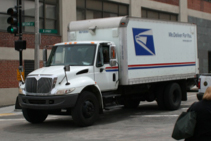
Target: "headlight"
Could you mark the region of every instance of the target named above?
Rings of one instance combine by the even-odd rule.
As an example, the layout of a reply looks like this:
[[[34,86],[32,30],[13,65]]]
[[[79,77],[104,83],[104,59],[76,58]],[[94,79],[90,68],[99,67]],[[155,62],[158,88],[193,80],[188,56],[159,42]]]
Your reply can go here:
[[[53,84],[52,88],[54,88],[56,84],[57,80],[57,78],[56,76],[53,80]]]
[[[71,89],[62,90],[58,90],[56,93],[56,95],[61,95],[68,94],[74,91],[76,89],[74,88],[69,88]]]
[[[25,89],[19,88],[19,94],[26,94]]]

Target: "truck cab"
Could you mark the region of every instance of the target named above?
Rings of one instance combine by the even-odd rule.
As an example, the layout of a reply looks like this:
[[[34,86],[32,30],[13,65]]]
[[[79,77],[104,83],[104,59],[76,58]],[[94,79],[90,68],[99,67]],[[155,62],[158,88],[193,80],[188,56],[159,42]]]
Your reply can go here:
[[[118,87],[118,68],[116,65],[117,59],[115,50],[115,46],[112,42],[92,41],[88,41],[84,42],[68,42],[56,44],[53,46],[48,60],[44,60],[46,66],[34,71],[28,75],[26,79],[25,84],[20,87],[19,96],[19,102],[22,108],[23,108],[23,112],[30,122],[38,122],[33,120],[34,115],[30,115],[31,111],[35,113],[40,110],[46,114],[50,111],[52,112],[61,111],[61,109],[68,109],[69,113],[71,113],[71,108],[75,107],[80,96],[81,95],[86,95],[83,93],[89,93],[93,98],[93,94],[97,98],[95,102],[99,105],[99,110],[103,111],[102,110],[103,106],[102,101],[102,92],[111,91],[115,91]],[[84,109],[90,109],[93,111],[95,105],[94,104],[92,99],[91,101],[87,102],[89,106],[85,106]],[[46,49],[43,50],[46,52]]]

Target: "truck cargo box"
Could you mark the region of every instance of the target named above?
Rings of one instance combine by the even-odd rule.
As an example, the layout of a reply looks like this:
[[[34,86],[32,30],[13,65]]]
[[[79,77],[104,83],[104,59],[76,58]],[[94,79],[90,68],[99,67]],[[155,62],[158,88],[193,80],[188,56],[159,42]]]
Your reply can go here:
[[[184,23],[167,21],[162,21],[145,19],[124,17],[118,17],[114,18],[110,18],[79,21],[71,22],[68,27],[69,27],[68,37],[69,41],[75,41],[88,40],[97,41],[101,40],[114,42],[117,48],[119,64],[119,67],[106,68],[110,71],[115,71],[119,70],[120,85],[125,85],[138,84],[171,80],[192,78],[198,73],[197,38],[197,32],[195,24]]]

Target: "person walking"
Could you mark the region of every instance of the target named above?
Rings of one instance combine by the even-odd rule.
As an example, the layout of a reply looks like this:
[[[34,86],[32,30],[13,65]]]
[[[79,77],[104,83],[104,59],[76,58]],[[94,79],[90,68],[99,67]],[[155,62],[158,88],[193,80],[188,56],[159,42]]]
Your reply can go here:
[[[194,135],[191,137],[184,140],[187,141],[211,141],[211,86],[207,88],[203,96],[203,98],[202,100],[198,102],[194,102],[190,107],[188,110],[188,112],[191,111],[195,111],[197,115],[196,120],[196,124],[194,132]]]

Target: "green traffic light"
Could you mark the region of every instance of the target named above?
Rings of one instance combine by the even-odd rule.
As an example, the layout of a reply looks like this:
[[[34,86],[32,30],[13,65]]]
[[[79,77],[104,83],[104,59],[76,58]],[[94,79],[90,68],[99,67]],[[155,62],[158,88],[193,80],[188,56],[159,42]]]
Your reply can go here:
[[[7,19],[7,23],[11,25],[7,28],[7,32],[15,34],[18,33],[18,9],[19,11],[18,7],[15,6],[14,8],[10,8],[7,10],[7,14],[11,16]]]
[[[17,33],[17,27],[10,26],[7,28],[7,32],[12,33]]]

